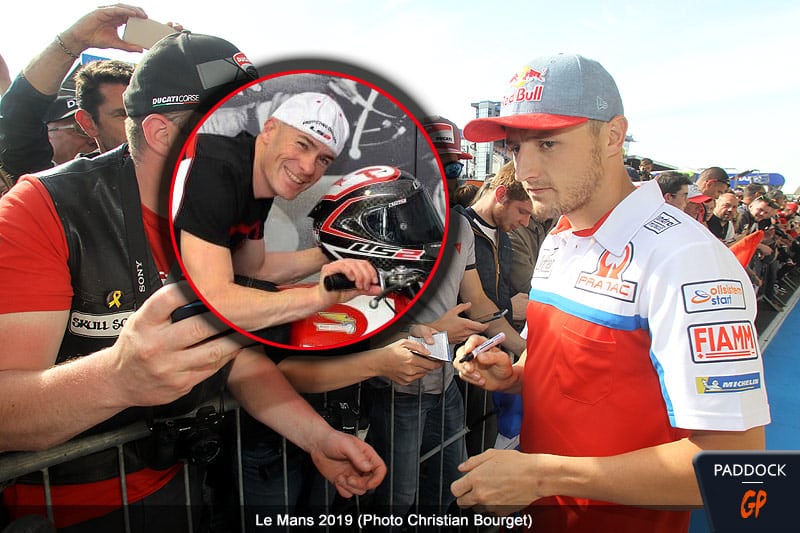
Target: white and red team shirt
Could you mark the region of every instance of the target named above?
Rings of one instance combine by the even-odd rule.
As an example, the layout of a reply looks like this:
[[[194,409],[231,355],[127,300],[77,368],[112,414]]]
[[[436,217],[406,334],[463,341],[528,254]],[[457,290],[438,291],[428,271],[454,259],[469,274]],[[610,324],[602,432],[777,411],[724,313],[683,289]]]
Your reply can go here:
[[[543,242],[534,273],[527,312],[528,340],[523,382],[523,420],[520,446],[523,452],[579,456],[610,456],[678,440],[695,430],[741,431],[771,422],[755,325],[756,299],[747,275],[732,253],[706,229],[681,211],[665,203],[656,182],[644,183],[590,230],[573,231],[565,216]],[[689,514],[617,506],[558,496],[533,505],[535,529],[545,531],[676,531],[688,529]]]

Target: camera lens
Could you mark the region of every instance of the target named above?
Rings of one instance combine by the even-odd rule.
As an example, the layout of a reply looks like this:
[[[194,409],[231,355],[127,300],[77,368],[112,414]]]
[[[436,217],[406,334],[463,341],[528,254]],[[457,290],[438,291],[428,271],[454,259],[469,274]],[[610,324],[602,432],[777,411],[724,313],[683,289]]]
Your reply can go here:
[[[198,438],[190,444],[189,455],[190,461],[196,464],[207,464],[213,461],[219,454],[221,447],[221,442],[218,436],[214,435],[208,435]]]

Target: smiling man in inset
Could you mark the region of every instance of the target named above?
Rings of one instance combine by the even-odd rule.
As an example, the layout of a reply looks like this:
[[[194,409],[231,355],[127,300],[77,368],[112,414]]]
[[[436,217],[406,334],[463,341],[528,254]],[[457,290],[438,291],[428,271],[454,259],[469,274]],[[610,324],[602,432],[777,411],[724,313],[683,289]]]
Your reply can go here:
[[[319,247],[291,252],[267,252],[264,243],[264,225],[274,198],[292,200],[318,182],[343,148],[349,135],[349,124],[339,104],[329,96],[320,93],[307,92],[294,95],[281,104],[264,124],[256,138],[245,132],[233,137],[209,134],[198,134],[194,154],[175,222],[175,229],[186,274],[215,310],[241,329],[252,331],[300,319],[361,294],[377,294],[380,290],[376,269],[366,260],[345,259],[331,262]],[[320,271],[320,283],[316,286],[269,292],[237,284],[236,275],[267,281],[279,285],[303,279]],[[342,273],[356,285],[354,290],[326,291],[322,278],[333,273]]]

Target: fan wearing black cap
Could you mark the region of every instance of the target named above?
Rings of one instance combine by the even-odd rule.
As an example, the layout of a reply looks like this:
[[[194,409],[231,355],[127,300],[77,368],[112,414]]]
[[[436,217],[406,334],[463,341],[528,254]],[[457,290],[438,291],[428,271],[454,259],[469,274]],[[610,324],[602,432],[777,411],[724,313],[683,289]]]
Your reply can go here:
[[[142,58],[124,95],[129,143],[93,159],[78,159],[42,174],[25,176],[0,201],[0,332],[4,341],[0,353],[0,450],[43,450],[77,436],[138,422],[183,416],[227,386],[244,408],[260,421],[270,425],[310,454],[316,466],[345,497],[364,492],[381,481],[386,468],[373,450],[359,439],[333,430],[291,387],[263,351],[245,348],[246,340],[236,335],[218,335],[228,328],[208,314],[173,321],[173,311],[195,298],[184,283],[162,285],[174,257],[167,217],[170,172],[186,129],[220,98],[255,78],[256,72],[243,53],[224,39],[182,32],[163,38]],[[115,449],[70,461],[50,470],[55,525],[82,531],[115,531],[123,529],[123,518],[130,516],[133,531],[186,531],[186,508],[179,449],[159,446],[160,440],[150,437],[125,445],[127,502],[136,505],[137,512],[123,513]],[[45,504],[40,479],[24,477],[3,491],[3,501],[13,516]],[[192,501],[199,502],[199,476],[189,476]],[[123,21],[137,12],[112,7]]]
[[[771,419],[763,382],[763,365],[755,334],[755,296],[746,274],[731,252],[702,226],[664,200],[658,184],[651,180],[635,187],[624,168],[623,147],[628,125],[614,78],[597,62],[578,55],[561,54],[537,58],[516,71],[508,83],[499,117],[475,119],[464,127],[465,138],[477,142],[504,140],[514,162],[517,177],[532,197],[534,216],[560,218],[542,244],[532,278],[527,309],[527,351],[514,365],[502,351],[492,349],[463,364],[458,360],[485,339],[472,336],[455,359],[462,378],[487,389],[521,393],[523,406],[520,451],[492,450],[471,458],[459,467],[465,475],[451,485],[459,505],[506,514],[521,510],[531,516],[533,530],[548,532],[672,532],[689,530],[690,509],[703,503],[691,461],[700,450],[764,449],[764,427]],[[744,373],[760,377],[748,387],[717,395],[705,375],[723,384]],[[749,339],[711,349],[709,341],[744,331]],[[721,291],[738,296],[716,301],[710,296]]]
[[[71,160],[77,155],[98,153],[115,147],[125,142],[122,94],[133,69],[132,65],[116,60],[107,60],[84,66],[75,64],[81,52],[91,47],[116,49],[141,53],[142,48],[122,40],[117,34],[117,27],[131,17],[147,18],[143,10],[132,6],[115,5],[102,7],[87,14],[55,37],[51,43],[30,62],[16,78],[0,103],[0,165],[16,179],[22,174],[40,171]],[[76,88],[76,72],[87,70],[81,77],[84,85]]]
[[[75,119],[75,114],[77,110],[77,103],[74,96],[61,96],[56,99],[48,110],[48,114],[45,118],[49,142],[52,147],[52,162],[57,165],[69,161],[77,155],[94,151],[96,147],[95,141],[85,133]]]

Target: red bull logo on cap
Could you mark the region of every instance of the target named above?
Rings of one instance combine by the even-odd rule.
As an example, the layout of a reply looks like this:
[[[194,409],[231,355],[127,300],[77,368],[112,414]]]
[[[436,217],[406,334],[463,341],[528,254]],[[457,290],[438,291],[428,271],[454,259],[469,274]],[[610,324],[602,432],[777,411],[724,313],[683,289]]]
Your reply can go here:
[[[515,87],[521,87],[529,82],[534,80],[543,83],[546,81],[545,76],[547,72],[547,68],[543,68],[541,72],[533,69],[529,66],[525,66],[519,71],[513,75],[509,82],[509,84]]]
[[[537,102],[542,100],[544,88],[545,76],[547,73],[547,68],[543,68],[542,71],[537,71],[529,66],[525,66],[512,76],[509,82],[509,91],[502,98],[502,106],[511,105],[520,102]],[[526,88],[525,86],[532,81],[536,81],[540,83]]]

